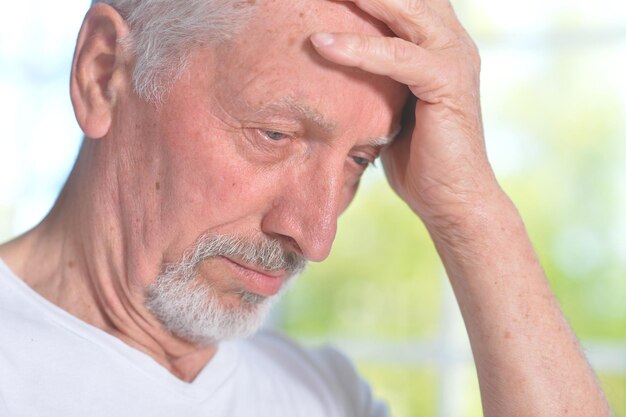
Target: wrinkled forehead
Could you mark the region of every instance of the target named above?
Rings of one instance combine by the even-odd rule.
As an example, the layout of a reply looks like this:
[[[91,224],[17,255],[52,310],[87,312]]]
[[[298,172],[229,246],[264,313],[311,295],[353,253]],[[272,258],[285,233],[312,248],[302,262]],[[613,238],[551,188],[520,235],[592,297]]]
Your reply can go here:
[[[288,33],[292,36],[303,35],[321,31],[330,32],[351,32],[378,35],[392,36],[392,32],[384,23],[371,17],[350,2],[330,0],[301,0],[279,1],[260,1],[254,5],[254,16],[249,23],[248,32],[260,34],[264,32],[273,34]]]
[[[218,84],[229,84],[231,88],[222,90],[230,96],[246,102],[241,105],[261,105],[271,101],[282,101],[286,98],[297,97],[320,112],[350,119],[368,117],[363,108],[368,105],[371,112],[378,111],[386,114],[387,120],[400,113],[406,98],[407,88],[388,78],[371,74],[356,68],[349,68],[330,63],[319,56],[310,43],[310,35],[316,32],[345,32],[388,36],[392,34],[384,24],[367,15],[351,3],[326,0],[295,0],[291,1],[258,2],[251,20],[229,45],[222,45],[218,61]],[[248,103],[253,98],[256,103]]]

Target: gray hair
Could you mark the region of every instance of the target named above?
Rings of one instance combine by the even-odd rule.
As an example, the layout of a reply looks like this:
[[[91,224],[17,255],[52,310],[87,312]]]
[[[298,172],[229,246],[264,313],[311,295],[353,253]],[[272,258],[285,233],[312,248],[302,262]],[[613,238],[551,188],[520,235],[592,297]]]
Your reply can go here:
[[[187,67],[193,48],[222,43],[230,40],[250,17],[254,2],[250,0],[92,0],[92,4],[105,3],[117,10],[130,27],[130,34],[121,43],[134,53],[133,83],[135,91],[142,98],[150,102],[159,103],[169,91],[173,83],[178,80]]]

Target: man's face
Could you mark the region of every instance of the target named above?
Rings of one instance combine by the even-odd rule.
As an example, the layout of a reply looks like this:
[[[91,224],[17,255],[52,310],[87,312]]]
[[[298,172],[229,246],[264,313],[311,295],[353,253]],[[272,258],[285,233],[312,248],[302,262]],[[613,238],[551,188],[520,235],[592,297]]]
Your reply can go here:
[[[129,186],[149,227],[142,230],[146,252],[154,255],[164,265],[177,261],[202,236],[234,236],[249,242],[276,241],[285,252],[298,254],[309,260],[320,261],[327,257],[335,235],[337,218],[353,198],[364,169],[378,155],[380,139],[388,137],[399,127],[401,111],[406,98],[406,88],[388,79],[327,63],[311,48],[308,36],[317,31],[339,31],[375,34],[385,33],[383,29],[347,4],[321,0],[260,4],[251,22],[230,45],[194,51],[188,71],[174,86],[170,95],[159,109],[139,105],[120,112],[120,132],[136,131],[134,170],[140,174],[136,186]],[[242,303],[242,290],[268,297],[278,292],[288,274],[283,270],[268,272],[265,266],[236,257],[211,256],[197,265],[198,280],[210,287],[223,306],[234,308]]]

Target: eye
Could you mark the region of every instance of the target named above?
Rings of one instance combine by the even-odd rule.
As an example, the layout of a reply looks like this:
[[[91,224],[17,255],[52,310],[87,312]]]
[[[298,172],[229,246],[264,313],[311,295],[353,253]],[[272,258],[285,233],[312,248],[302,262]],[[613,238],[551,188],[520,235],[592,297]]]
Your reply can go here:
[[[272,141],[278,141],[289,138],[289,135],[286,134],[281,132],[268,130],[259,130],[260,134],[268,139]]]
[[[353,164],[355,164],[359,169],[364,171],[367,167],[372,166],[376,166],[376,162],[378,155],[376,154],[371,154],[368,152],[359,152],[359,154],[349,156],[349,159],[351,159]]]
[[[352,159],[356,164],[360,166],[365,168],[369,166],[371,164],[373,164],[373,161],[370,161],[369,159],[361,157],[353,156]]]

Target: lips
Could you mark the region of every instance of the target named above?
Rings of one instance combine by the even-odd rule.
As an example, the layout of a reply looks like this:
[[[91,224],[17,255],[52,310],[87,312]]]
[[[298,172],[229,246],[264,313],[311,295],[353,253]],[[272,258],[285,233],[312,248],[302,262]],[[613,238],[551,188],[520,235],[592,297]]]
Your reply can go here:
[[[268,297],[272,296],[278,293],[282,287],[286,277],[286,272],[282,270],[278,271],[267,271],[255,266],[243,263],[239,260],[235,260],[225,257],[221,257],[235,274],[242,287],[246,290],[256,294]]]

